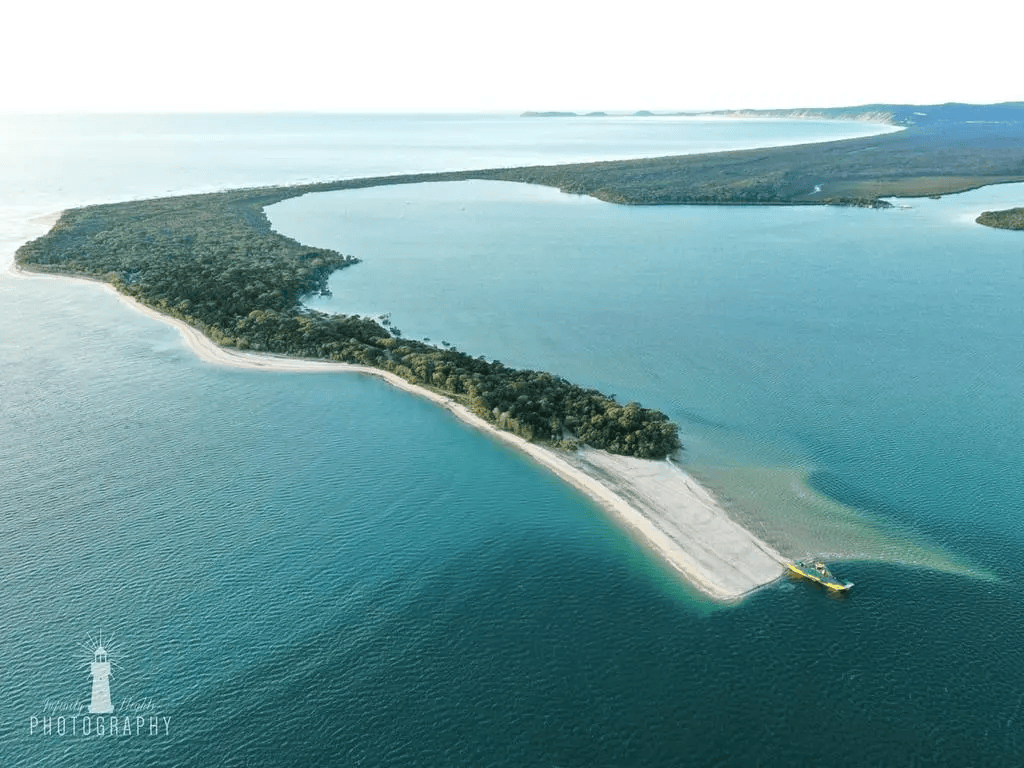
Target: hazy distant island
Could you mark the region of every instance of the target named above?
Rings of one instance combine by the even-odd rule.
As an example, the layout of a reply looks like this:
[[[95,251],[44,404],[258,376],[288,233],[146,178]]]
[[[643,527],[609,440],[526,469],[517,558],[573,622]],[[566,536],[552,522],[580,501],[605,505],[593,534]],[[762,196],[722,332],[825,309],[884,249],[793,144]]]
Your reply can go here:
[[[977,223],[996,228],[1015,230],[1024,230],[1024,206],[1010,209],[998,211],[988,211],[984,212],[975,219]]]
[[[994,183],[1024,180],[1023,103],[991,106],[864,107],[869,114],[883,113],[908,126],[906,131],[858,139],[788,147],[649,159],[383,177],[284,187],[261,188],[95,206],[66,211],[50,232],[18,249],[17,264],[31,269],[97,278],[152,308],[193,325],[221,346],[376,366],[461,401],[487,422],[531,440],[567,448],[583,444],[628,456],[659,459],[680,448],[676,425],[661,413],[571,384],[550,373],[516,370],[457,350],[402,338],[400,331],[365,317],[321,314],[303,307],[302,297],[326,291],[328,275],[358,261],[331,250],[308,247],[272,231],[263,210],[268,205],[307,193],[406,183],[484,179],[542,184],[612,202],[630,204],[818,204],[884,206],[881,197],[945,194]],[[1006,212],[990,215],[1002,223],[1020,220]]]
[[[529,111],[522,113],[521,117],[542,117],[546,118],[553,117],[577,117],[582,116],[577,113],[570,111]]]
[[[845,120],[874,122],[900,126],[925,125],[936,121],[968,123],[979,120],[979,111],[984,111],[986,119],[1012,122],[1018,119],[1017,113],[1020,103],[1009,102],[1000,104],[980,105],[954,103],[926,106],[918,105],[870,104],[855,106],[772,109],[755,109],[751,108],[697,111],[665,111],[655,112],[643,109],[630,112],[623,112],[620,116],[709,117],[784,119]],[[581,113],[569,111],[525,111],[521,117],[606,116],[613,114],[604,111]]]

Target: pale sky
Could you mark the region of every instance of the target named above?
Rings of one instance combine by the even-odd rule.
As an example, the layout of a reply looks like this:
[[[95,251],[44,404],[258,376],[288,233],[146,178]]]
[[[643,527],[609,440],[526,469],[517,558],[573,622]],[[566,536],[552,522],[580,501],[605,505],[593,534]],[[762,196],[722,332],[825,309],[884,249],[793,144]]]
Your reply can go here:
[[[802,0],[703,0],[698,3],[639,0],[603,5],[592,0],[518,0],[514,4],[459,0],[370,0],[331,2],[323,0],[178,0],[158,5],[131,0],[11,0],[0,13],[0,111],[381,111],[664,110],[836,106],[877,102],[929,104],[949,101],[986,102],[1024,100],[1020,71],[1019,12],[1016,3],[957,4],[953,13],[934,0],[860,4]]]

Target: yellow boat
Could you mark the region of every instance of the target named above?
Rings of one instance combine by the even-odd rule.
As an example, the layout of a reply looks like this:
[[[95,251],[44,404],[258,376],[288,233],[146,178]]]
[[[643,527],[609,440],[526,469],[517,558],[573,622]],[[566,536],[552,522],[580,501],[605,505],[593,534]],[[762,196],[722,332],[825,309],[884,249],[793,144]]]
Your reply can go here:
[[[816,582],[835,592],[846,592],[855,585],[851,582],[841,582],[833,575],[824,562],[816,561],[810,564],[803,561],[794,561],[787,564],[789,568],[793,573]]]

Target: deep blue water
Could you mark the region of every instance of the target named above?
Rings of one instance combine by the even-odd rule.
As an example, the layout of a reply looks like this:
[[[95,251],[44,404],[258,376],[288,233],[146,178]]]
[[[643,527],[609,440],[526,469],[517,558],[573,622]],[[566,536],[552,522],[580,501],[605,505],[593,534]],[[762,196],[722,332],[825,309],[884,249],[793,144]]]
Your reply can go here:
[[[172,328],[131,311],[91,285],[0,276],[0,550],[3,554],[0,762],[5,765],[695,765],[1019,765],[1024,751],[1024,682],[1019,647],[1024,601],[1012,587],[1021,540],[1021,295],[1024,246],[1015,235],[969,226],[962,210],[991,205],[964,197],[915,202],[909,210],[625,209],[539,192],[464,193],[439,187],[423,198],[411,188],[339,207],[325,195],[300,201],[321,231],[364,262],[338,276],[352,281],[352,311],[388,311],[408,335],[448,340],[469,351],[550,370],[668,410],[682,424],[690,467],[717,488],[734,510],[807,542],[811,526],[849,556],[859,547],[876,559],[843,561],[841,573],[859,584],[847,600],[786,580],[729,609],[709,606],[670,576],[584,498],[520,456],[417,399],[358,376],[233,371],[197,362]],[[204,123],[198,118],[47,126],[46,172],[19,152],[3,156],[24,181],[4,189],[4,247],[46,228],[25,220],[68,203],[250,183],[459,166],[460,149],[485,166],[523,155],[516,121],[478,118],[444,127],[419,118],[340,119],[330,131],[310,117]],[[114,661],[112,700],[134,719],[111,736],[45,733],[30,720],[89,699],[88,644],[102,634]],[[609,124],[608,154],[630,155],[631,131]],[[529,151],[554,159],[577,139],[563,134]],[[168,730],[152,737],[138,717],[170,717]]]

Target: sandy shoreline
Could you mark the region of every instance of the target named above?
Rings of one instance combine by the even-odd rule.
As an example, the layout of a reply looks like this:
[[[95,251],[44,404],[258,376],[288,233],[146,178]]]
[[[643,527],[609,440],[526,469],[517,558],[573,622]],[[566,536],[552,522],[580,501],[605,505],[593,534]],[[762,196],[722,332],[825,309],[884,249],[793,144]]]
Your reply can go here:
[[[354,373],[378,377],[397,388],[436,403],[461,420],[514,447],[590,497],[627,530],[691,584],[707,596],[721,602],[735,602],[752,591],[779,578],[785,569],[786,558],[733,520],[704,487],[670,461],[635,459],[588,448],[573,454],[536,445],[510,433],[499,430],[475,415],[466,407],[428,389],[414,385],[387,371],[353,364],[310,360],[220,348],[196,329],[179,320],[160,313],[118,292],[113,286],[98,280],[88,280],[115,295],[119,300],[141,312],[177,327],[194,354],[210,363],[249,369],[299,372]],[[65,276],[23,270],[11,263],[10,273],[28,279],[69,279]]]

